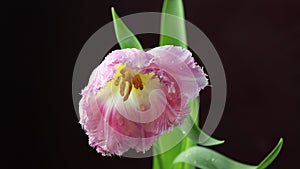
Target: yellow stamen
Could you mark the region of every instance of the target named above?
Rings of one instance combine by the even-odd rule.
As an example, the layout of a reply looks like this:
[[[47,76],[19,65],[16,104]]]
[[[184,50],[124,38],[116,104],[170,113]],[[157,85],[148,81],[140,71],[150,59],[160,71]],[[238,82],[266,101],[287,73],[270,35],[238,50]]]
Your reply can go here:
[[[124,95],[126,84],[123,80],[120,86],[120,95],[123,96],[124,96]]]
[[[114,80],[114,85],[117,86],[119,85],[120,81],[120,77],[119,75],[115,81]]]
[[[132,83],[129,82],[128,90],[127,90],[126,94],[123,99],[123,101],[126,101],[128,98],[131,92],[132,88]]]
[[[126,64],[118,64],[120,65],[116,65],[116,69],[117,69],[112,82],[113,85],[119,88],[119,92],[122,97],[123,97],[123,101],[129,100],[128,99],[129,97],[132,92],[138,92],[143,90],[144,89],[144,85],[143,82],[146,83],[147,83],[148,79],[152,77],[154,75],[152,74],[142,74],[126,67]],[[141,107],[141,109],[146,109],[145,106],[143,106],[144,108]]]
[[[139,75],[140,74],[136,74],[132,79],[132,83],[133,83],[135,88],[138,89],[143,90],[143,86],[141,78]]]

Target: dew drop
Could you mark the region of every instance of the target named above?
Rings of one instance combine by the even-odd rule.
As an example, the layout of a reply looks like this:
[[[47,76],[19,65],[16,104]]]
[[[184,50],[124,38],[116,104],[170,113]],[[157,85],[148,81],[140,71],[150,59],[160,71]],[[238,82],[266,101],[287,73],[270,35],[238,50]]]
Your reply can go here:
[[[106,145],[102,145],[104,146],[101,146],[103,150],[107,150],[107,146]]]
[[[186,132],[186,131],[182,131],[182,132],[185,136]]]
[[[211,161],[213,162],[217,159],[214,158],[212,158]]]
[[[118,122],[119,126],[123,126],[124,125],[124,121],[121,119],[119,119]]]
[[[196,159],[195,161],[194,159],[193,164],[196,165],[197,163]]]

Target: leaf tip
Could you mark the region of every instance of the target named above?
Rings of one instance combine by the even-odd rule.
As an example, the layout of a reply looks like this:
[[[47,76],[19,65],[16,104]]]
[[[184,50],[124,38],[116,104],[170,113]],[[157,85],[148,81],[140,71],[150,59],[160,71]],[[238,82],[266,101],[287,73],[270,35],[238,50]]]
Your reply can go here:
[[[280,144],[283,144],[283,138],[281,137],[279,141]]]
[[[220,145],[225,143],[225,140],[221,140],[213,139],[213,142],[204,143],[204,146],[215,146]]]
[[[112,13],[116,13],[115,7],[113,6],[111,6],[111,11]]]
[[[112,16],[114,19],[118,17],[118,16],[114,7],[112,5],[111,10]]]
[[[284,141],[285,140],[281,137],[278,142],[276,146],[276,148],[280,151],[282,147]]]
[[[220,140],[218,146],[220,144],[224,144],[225,142],[225,140]]]
[[[279,147],[279,152],[282,147],[284,142],[284,139],[281,137],[278,142],[277,146]]]

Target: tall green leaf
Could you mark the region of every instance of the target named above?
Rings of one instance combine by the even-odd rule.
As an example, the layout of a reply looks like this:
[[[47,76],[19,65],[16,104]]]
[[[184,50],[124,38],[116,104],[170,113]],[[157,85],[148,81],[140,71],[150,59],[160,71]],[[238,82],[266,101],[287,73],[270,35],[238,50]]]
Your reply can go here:
[[[114,27],[117,39],[119,44],[122,49],[129,48],[134,48],[142,50],[143,49],[142,46],[136,37],[128,28],[124,23],[119,17],[114,8],[112,6],[111,10],[113,19]]]
[[[207,148],[199,146],[192,147],[183,152],[177,156],[178,157],[174,160],[174,164],[179,163],[187,163],[193,166],[203,169],[263,169],[269,166],[279,153],[282,147],[283,141],[282,137],[278,143],[276,147],[273,150],[260,164],[256,166],[252,165],[244,164],[231,159],[225,156]]]
[[[182,0],[165,0],[163,6],[161,21],[160,44],[160,46],[169,45],[181,46],[185,48],[187,48],[187,42],[186,31],[185,22],[184,17],[185,19],[184,12],[184,8]],[[178,38],[171,37],[166,35],[173,35],[177,37]],[[170,15],[172,15],[175,17],[170,17]]]

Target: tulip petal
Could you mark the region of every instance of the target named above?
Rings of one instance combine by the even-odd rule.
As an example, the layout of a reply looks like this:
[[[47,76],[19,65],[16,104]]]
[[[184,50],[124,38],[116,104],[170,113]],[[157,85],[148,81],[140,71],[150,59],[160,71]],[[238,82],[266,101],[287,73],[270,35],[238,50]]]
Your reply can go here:
[[[192,53],[186,49],[177,46],[167,45],[168,46],[163,46],[152,49],[147,52],[155,56],[155,60],[156,58],[158,63],[157,63],[160,67],[160,69],[166,70],[179,84],[182,93],[186,94],[188,98],[195,98],[198,94],[201,89],[208,85],[208,79],[205,77],[207,76],[204,72],[202,68],[196,64],[192,56]]]

